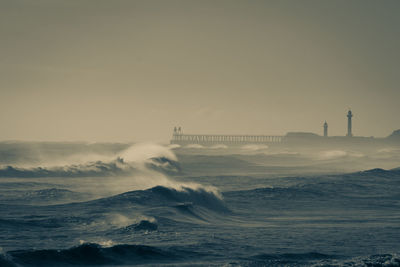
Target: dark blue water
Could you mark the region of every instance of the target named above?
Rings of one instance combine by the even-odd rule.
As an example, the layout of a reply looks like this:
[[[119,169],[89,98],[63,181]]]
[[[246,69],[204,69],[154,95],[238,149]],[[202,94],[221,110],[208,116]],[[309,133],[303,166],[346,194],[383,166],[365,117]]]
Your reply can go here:
[[[134,147],[128,153],[124,152],[97,161],[83,160],[63,164],[32,164],[17,162],[4,165],[0,172],[0,266],[116,266],[120,265],[213,266],[400,266],[400,169],[385,170],[376,168],[362,171],[341,171],[349,160],[355,163],[376,162],[377,158],[343,155],[318,160],[301,154],[273,155],[260,154],[202,155],[177,151],[177,158],[169,149],[150,146],[151,153],[142,153],[143,147]]]

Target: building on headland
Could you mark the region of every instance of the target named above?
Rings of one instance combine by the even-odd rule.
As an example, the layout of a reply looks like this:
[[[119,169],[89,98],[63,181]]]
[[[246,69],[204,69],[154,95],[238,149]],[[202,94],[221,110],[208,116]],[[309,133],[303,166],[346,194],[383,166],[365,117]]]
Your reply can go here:
[[[240,135],[208,134],[183,134],[182,127],[174,127],[173,135],[170,143],[173,144],[183,145],[198,144],[206,146],[209,146],[221,144],[229,146],[234,146],[248,144],[264,144],[270,147],[319,146],[345,147],[358,146],[369,146],[387,144],[396,145],[400,146],[400,130],[394,131],[390,136],[383,138],[366,137],[358,136],[353,136],[352,127],[352,120],[353,114],[350,109],[347,114],[347,132],[346,136],[328,136],[328,123],[325,121],[323,125],[323,136],[309,132],[289,132],[285,135],[280,136],[276,135]]]

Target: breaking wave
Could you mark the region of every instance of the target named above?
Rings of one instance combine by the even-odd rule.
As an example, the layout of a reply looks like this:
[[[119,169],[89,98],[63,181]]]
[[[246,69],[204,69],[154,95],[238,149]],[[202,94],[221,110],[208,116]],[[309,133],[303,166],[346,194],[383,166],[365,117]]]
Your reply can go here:
[[[210,210],[224,211],[228,211],[228,210],[219,192],[214,187],[205,187],[197,185],[187,185],[185,186],[181,185],[176,188],[171,188],[162,186],[158,186],[145,190],[139,190],[128,192],[111,197],[95,200],[96,204],[99,202],[103,203],[109,207],[114,205],[119,206],[123,204],[137,204],[147,206],[166,206],[184,209],[188,207],[198,206],[206,208]]]
[[[127,192],[123,197],[135,196],[137,200],[144,199],[149,199],[153,202],[158,199],[168,203],[172,198],[175,202],[184,203],[192,203],[207,206],[207,201],[217,208],[222,208],[222,198],[217,189],[211,186],[205,187],[195,183],[184,183],[176,181],[168,177],[169,174],[178,174],[181,170],[177,157],[169,148],[154,144],[137,144],[121,152],[116,159],[106,162],[100,161],[56,167],[48,167],[24,168],[9,166],[0,169],[0,177],[39,178],[53,177],[74,178],[88,177],[88,179],[70,179],[70,185],[75,191],[56,188],[56,184],[53,188],[46,188],[34,191],[30,190],[20,191],[24,194],[14,194],[13,199],[22,204],[27,204],[31,201],[37,204],[49,202],[55,204],[68,201],[68,198],[80,201]],[[97,178],[102,178],[97,183],[100,187],[92,188]],[[87,197],[83,193],[88,193]]]
[[[108,161],[101,160],[77,164],[66,165],[62,166],[26,168],[8,165],[0,169],[0,177],[17,177],[28,178],[51,177],[102,177],[128,175],[146,168],[155,170],[164,173],[172,173],[179,172],[180,168],[174,153],[167,148],[159,145],[151,144],[141,144],[139,145],[134,145],[121,153],[116,159],[112,159]]]
[[[110,176],[121,175],[130,171],[135,170],[130,166],[125,164],[122,158],[118,158],[117,160],[110,162],[105,162],[99,161],[82,164],[58,167],[42,168],[44,167],[28,168],[22,168],[11,166],[7,166],[1,169],[0,170],[0,177],[20,177],[27,178],[50,177],[87,177]]]

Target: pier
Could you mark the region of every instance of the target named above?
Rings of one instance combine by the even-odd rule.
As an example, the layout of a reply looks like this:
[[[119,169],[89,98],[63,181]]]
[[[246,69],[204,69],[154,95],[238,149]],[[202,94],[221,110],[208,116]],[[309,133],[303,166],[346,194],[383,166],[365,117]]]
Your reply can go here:
[[[183,134],[181,128],[175,128],[171,141],[171,144],[228,144],[232,145],[233,144],[256,143],[260,144],[277,143],[281,143],[285,136],[260,135],[223,135],[201,134]]]

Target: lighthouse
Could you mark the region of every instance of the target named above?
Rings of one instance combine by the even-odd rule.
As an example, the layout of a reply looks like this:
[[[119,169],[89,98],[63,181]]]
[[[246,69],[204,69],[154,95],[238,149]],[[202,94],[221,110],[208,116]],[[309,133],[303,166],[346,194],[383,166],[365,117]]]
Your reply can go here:
[[[324,131],[324,137],[328,137],[328,125],[326,121],[325,122],[323,125]]]
[[[349,110],[347,115],[348,121],[347,137],[351,137],[353,136],[352,131],[352,119],[353,115],[351,110]]]

